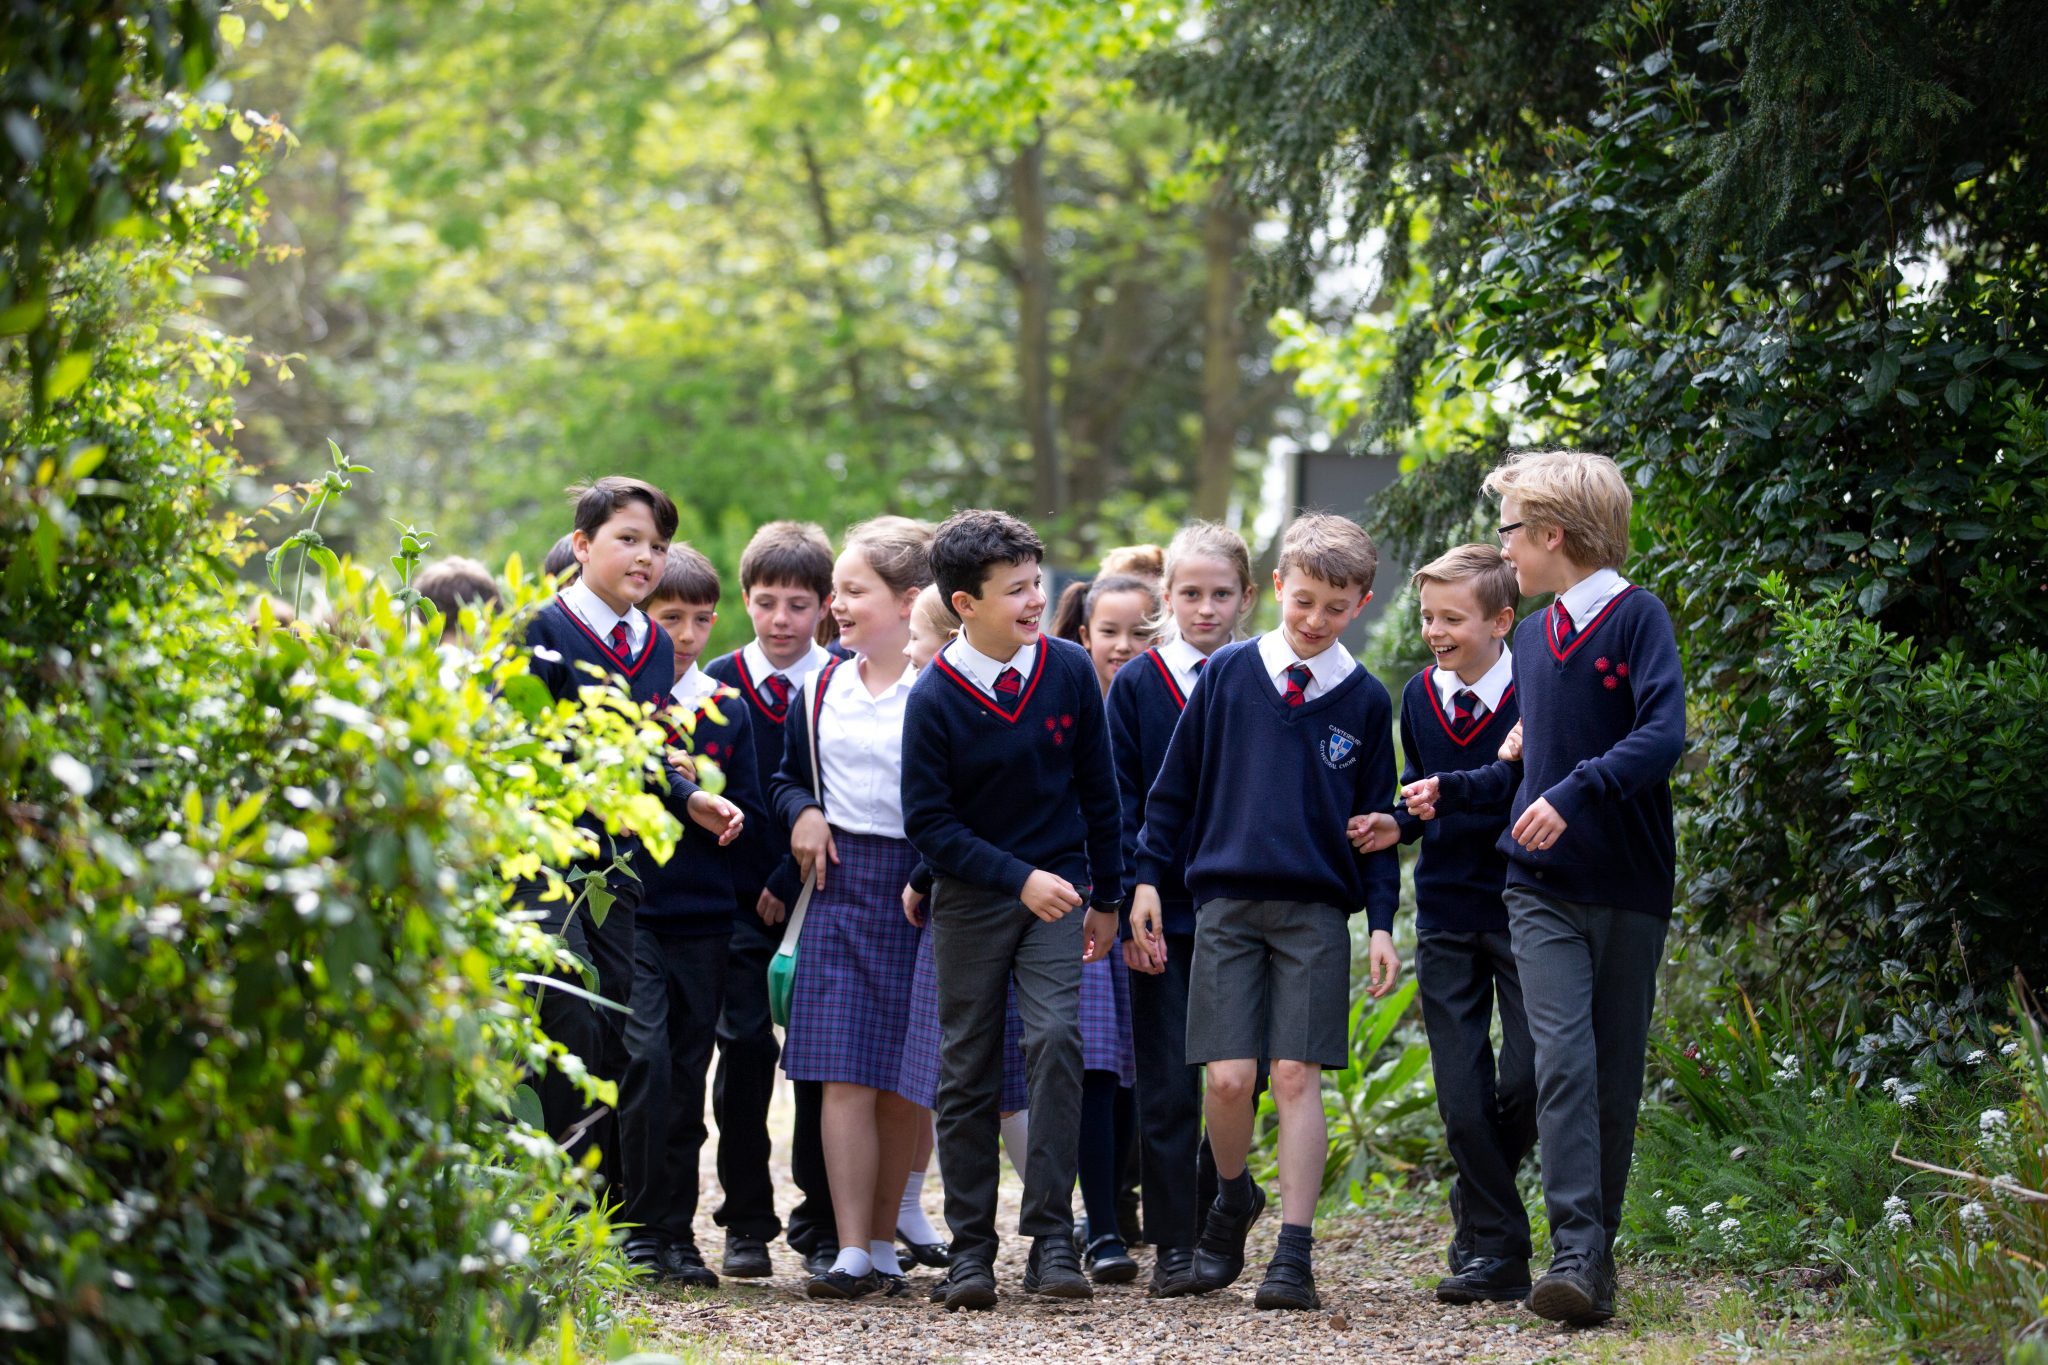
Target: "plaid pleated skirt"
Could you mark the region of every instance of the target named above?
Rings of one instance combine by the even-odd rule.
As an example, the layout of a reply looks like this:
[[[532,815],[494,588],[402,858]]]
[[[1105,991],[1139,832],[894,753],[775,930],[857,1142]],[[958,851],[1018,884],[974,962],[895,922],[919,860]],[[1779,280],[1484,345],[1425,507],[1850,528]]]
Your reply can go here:
[[[1105,960],[1082,965],[1079,1004],[1079,1018],[1084,1070],[1116,1073],[1122,1086],[1135,1084],[1135,1066],[1128,968],[1122,958],[1120,942]]]
[[[919,933],[919,943],[910,999],[910,1010],[903,1051],[900,1081],[895,1091],[916,1105],[935,1109],[940,1069],[941,1043],[933,936],[928,923]],[[1009,985],[1006,1004],[1000,1113],[1008,1114],[1029,1108],[1028,1075],[1021,1045],[1022,1029],[1013,980]]]
[[[799,943],[782,1067],[793,1080],[841,1082],[894,1091],[898,1087],[920,933],[902,913],[901,894],[919,857],[907,840],[833,830],[832,836],[841,861],[828,869],[826,887],[812,896]]]

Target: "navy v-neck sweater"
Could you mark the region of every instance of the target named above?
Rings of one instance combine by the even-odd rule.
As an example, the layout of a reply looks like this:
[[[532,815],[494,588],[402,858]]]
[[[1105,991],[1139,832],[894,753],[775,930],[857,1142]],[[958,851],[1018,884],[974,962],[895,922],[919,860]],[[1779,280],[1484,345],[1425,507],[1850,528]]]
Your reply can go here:
[[[1384,687],[1361,666],[1329,692],[1291,709],[1265,670],[1256,639],[1227,646],[1212,656],[1172,736],[1161,770],[1147,797],[1146,820],[1139,837],[1137,883],[1159,886],[1174,869],[1181,849],[1190,849],[1185,878],[1196,907],[1218,898],[1295,901],[1335,906],[1350,914],[1364,908],[1372,930],[1391,930],[1399,899],[1399,859],[1394,848],[1367,855],[1356,854],[1345,833],[1350,816],[1387,809],[1395,789],[1392,706]]]
[[[729,936],[739,909],[734,873],[739,854],[737,846],[719,847],[716,836],[678,813],[685,831],[668,863],[644,870],[644,893],[638,916],[671,933]],[[749,822],[765,817],[766,803],[760,791],[747,706],[737,689],[722,687],[690,708],[695,714],[694,733],[685,732],[676,713],[684,708],[671,707],[668,717],[684,748],[717,763],[725,776],[724,796],[742,807]],[[715,704],[723,723],[709,719],[708,711]],[[743,912],[753,914],[751,900]]]
[[[1404,843],[1422,841],[1414,876],[1418,931],[1495,932],[1509,928],[1502,894],[1508,863],[1496,845],[1504,826],[1509,801],[1503,797],[1486,806],[1422,822],[1398,808],[1395,816]],[[1404,688],[1400,721],[1404,759],[1402,786],[1429,776],[1490,766],[1520,714],[1515,687],[1511,683],[1494,710],[1462,741],[1456,736],[1431,678],[1434,668],[1423,668]]]
[[[1177,681],[1158,648],[1150,649],[1130,661],[1114,675],[1106,705],[1122,815],[1125,915],[1127,929],[1130,896],[1135,883],[1138,839],[1145,820],[1146,798],[1163,765],[1170,740],[1187,702]],[[1186,843],[1168,863],[1156,888],[1161,902],[1164,933],[1192,935],[1195,929],[1195,906],[1185,881]]]
[[[672,643],[666,633],[649,622],[641,649],[630,659],[620,658],[558,597],[536,612],[528,624],[526,638],[530,650],[529,671],[543,682],[556,700],[576,697],[582,687],[599,683],[586,665],[600,670],[639,703],[667,704],[674,682]],[[664,763],[662,769],[670,802],[679,814],[698,786]]]
[[[756,788],[764,803],[760,813],[748,808],[748,828],[736,846],[740,852],[734,867],[735,889],[745,915],[752,916],[759,891],[765,887],[787,906],[792,906],[801,888],[801,875],[788,848],[788,832],[765,803],[783,755],[788,720],[802,721],[793,703],[785,716],[778,717],[746,666],[742,652],[736,650],[701,666],[713,679],[740,692],[748,711],[756,772]]]
[[[1104,903],[1120,895],[1123,883],[1118,796],[1101,694],[1091,659],[1080,645],[1043,635],[1015,706],[1003,709],[941,655],[922,671],[908,698],[904,723],[902,794],[906,834],[933,870],[991,890],[1018,896],[1033,869],[1051,871]]]
[[[1553,609],[1524,620],[1515,635],[1515,677],[1524,729],[1523,761],[1443,774],[1440,810],[1450,816],[1512,795],[1507,826],[1496,845],[1508,860],[1507,885],[1523,885],[1568,901],[1604,905],[1662,917],[1670,915],[1676,871],[1669,776],[1684,749],[1686,716],[1683,675],[1672,625],[1664,605],[1650,592],[1631,585],[1564,646],[1557,644]],[[1515,843],[1508,831],[1538,796],[1548,800],[1568,826],[1552,849],[1531,851]]]

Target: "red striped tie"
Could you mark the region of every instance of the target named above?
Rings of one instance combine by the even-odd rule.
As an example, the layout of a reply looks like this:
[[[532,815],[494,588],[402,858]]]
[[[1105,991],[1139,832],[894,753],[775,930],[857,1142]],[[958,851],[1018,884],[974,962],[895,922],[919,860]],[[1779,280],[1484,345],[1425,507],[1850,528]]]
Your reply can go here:
[[[611,651],[622,660],[628,657],[630,639],[628,629],[624,621],[616,622],[610,633],[609,640]]]
[[[1007,701],[1012,701],[1017,698],[1021,691],[1021,676],[1014,668],[1005,667],[997,676],[994,683],[994,692],[998,698]]]
[[[1286,670],[1287,687],[1284,700],[1289,707],[1299,707],[1307,702],[1306,689],[1312,678],[1312,671],[1306,663],[1296,662]]]
[[[787,677],[780,673],[772,673],[765,681],[764,685],[770,700],[769,712],[776,721],[780,722],[785,718],[792,693],[792,687]]]
[[[1568,646],[1576,633],[1576,627],[1564,603],[1559,599],[1553,603],[1552,609],[1557,643],[1560,648]]]
[[[1464,739],[1483,721],[1479,711],[1479,700],[1472,690],[1460,690],[1453,696],[1454,706],[1453,729],[1457,738]]]

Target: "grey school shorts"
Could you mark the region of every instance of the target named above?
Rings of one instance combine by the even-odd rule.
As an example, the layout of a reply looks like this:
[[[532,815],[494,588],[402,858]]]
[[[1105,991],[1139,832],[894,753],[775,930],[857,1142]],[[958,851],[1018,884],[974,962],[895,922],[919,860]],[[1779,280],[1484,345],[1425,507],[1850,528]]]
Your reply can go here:
[[[1218,899],[1200,905],[1190,972],[1186,1059],[1189,1064],[1238,1059],[1293,1060],[1338,1070],[1347,1065],[1351,945],[1344,911],[1334,906],[1293,901]]]

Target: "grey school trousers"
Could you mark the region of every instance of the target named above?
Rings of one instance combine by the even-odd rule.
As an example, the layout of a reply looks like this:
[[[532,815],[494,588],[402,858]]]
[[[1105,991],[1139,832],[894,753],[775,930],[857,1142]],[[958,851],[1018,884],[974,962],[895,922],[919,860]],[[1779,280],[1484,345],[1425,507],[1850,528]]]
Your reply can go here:
[[[1014,897],[943,875],[934,884],[930,905],[942,1046],[937,1104],[937,1143],[945,1190],[945,1216],[953,1237],[953,1256],[994,1263],[998,1242],[995,1224],[999,1174],[999,1112],[1007,982],[1014,975],[1028,1077],[1030,1125],[1019,1232],[1029,1237],[1072,1235],[1071,1197],[1077,1176],[1083,1069],[1078,1019],[1084,912],[1080,908],[1051,923],[1039,920]]]
[[[1510,885],[1504,894],[1535,1060],[1538,1128],[1545,1201],[1551,1228],[1553,1267],[1598,1270],[1607,1264],[1621,1216],[1643,1084],[1647,1039],[1668,925],[1662,917],[1558,899],[1524,886]]]

